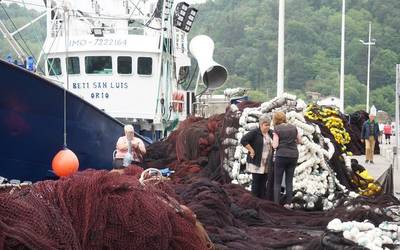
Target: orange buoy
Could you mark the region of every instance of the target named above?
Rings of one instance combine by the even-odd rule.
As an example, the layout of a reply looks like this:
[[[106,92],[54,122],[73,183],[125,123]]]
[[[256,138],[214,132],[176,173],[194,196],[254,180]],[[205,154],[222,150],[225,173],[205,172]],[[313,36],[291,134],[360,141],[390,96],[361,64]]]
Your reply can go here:
[[[66,177],[71,175],[77,172],[79,167],[79,161],[75,153],[68,149],[61,149],[55,156],[52,161],[52,168],[55,174],[59,177]]]

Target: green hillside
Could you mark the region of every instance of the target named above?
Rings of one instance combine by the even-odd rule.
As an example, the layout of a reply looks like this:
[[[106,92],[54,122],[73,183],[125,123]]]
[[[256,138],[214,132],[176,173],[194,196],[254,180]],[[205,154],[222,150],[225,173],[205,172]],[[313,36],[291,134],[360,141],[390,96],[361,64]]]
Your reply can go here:
[[[214,0],[198,6],[199,13],[191,35],[206,34],[213,38],[216,44],[215,60],[226,66],[230,73],[229,86],[242,86],[259,90],[250,92],[255,98],[263,98],[267,94],[272,97],[276,92],[278,0]],[[400,62],[400,0],[352,0],[347,2],[346,28],[345,103],[347,111],[365,109],[367,64],[367,47],[361,44],[359,39],[368,40],[368,22],[372,21],[372,36],[377,40],[371,51],[371,104],[394,115],[395,64]],[[323,96],[339,95],[340,45],[341,35],[341,0],[286,0],[285,89],[304,98],[307,91],[320,92]]]

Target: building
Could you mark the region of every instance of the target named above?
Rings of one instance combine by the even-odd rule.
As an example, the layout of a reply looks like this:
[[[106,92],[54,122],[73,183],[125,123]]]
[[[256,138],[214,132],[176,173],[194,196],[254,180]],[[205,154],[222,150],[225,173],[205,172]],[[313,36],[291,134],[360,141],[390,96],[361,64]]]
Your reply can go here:
[[[327,106],[334,106],[338,108],[340,108],[340,99],[336,97],[332,96],[328,96],[328,97],[323,98],[317,102],[318,105]]]

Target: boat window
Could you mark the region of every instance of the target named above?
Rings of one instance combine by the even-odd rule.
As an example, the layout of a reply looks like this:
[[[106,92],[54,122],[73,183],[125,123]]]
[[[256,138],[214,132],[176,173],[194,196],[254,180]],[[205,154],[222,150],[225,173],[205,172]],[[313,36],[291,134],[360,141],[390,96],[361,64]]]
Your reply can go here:
[[[85,72],[88,74],[112,74],[112,60],[111,56],[88,56],[86,57],[85,58]]]
[[[131,57],[121,56],[117,58],[118,73],[121,74],[132,74],[132,59]]]
[[[61,75],[62,71],[61,70],[61,62],[60,58],[48,58],[47,63],[48,71],[50,76],[59,75]]]
[[[66,61],[67,69],[68,74],[80,74],[80,68],[79,57],[68,57]]]
[[[139,75],[151,75],[152,73],[152,58],[150,57],[139,57],[138,60],[138,67],[137,71]]]

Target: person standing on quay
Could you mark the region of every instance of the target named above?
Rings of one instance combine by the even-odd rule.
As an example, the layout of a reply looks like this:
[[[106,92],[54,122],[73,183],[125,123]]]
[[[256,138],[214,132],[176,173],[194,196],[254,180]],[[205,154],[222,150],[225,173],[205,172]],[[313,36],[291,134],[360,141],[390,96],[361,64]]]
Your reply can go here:
[[[294,125],[287,123],[286,119],[286,115],[282,112],[276,112],[273,117],[274,128],[273,139],[273,148],[276,149],[275,156],[274,179],[274,202],[280,204],[280,199],[281,185],[284,172],[285,174],[286,195],[287,197],[285,207],[290,207],[292,202],[293,194],[293,180],[295,168],[296,167],[299,154],[297,147],[297,143],[301,143],[301,138],[297,129]]]
[[[379,126],[377,122],[375,120],[375,116],[374,114],[370,114],[368,120],[363,123],[361,134],[361,141],[366,144],[365,145],[365,152],[366,158],[365,163],[369,162],[373,164],[373,158],[374,154],[375,142],[377,141],[379,134]]]
[[[391,144],[391,141],[392,129],[391,125],[388,121],[384,126],[383,130],[385,137],[385,144]]]
[[[259,198],[266,198],[266,185],[268,174],[268,170],[273,167],[271,166],[272,158],[272,131],[270,131],[270,119],[265,116],[261,116],[259,120],[259,127],[249,132],[243,136],[241,140],[241,144],[248,150],[246,170],[247,172],[252,173],[252,183],[251,190],[254,195]]]

